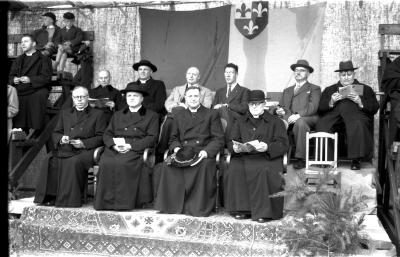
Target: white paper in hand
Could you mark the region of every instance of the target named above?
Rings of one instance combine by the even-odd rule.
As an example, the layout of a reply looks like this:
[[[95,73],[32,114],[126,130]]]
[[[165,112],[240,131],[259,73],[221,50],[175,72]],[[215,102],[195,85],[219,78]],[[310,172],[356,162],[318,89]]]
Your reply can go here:
[[[118,146],[121,146],[126,144],[125,139],[123,138],[113,138],[114,144]]]

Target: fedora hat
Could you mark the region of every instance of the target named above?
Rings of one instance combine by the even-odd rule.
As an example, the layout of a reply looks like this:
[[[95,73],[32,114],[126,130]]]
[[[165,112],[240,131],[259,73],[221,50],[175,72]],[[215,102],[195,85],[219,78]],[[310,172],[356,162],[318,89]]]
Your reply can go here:
[[[143,97],[148,95],[148,93],[143,86],[142,86],[135,82],[132,82],[128,84],[125,89],[121,90],[122,93],[125,94],[128,92],[137,92],[142,94],[143,96]]]
[[[337,70],[335,70],[335,72],[348,71],[352,70],[353,71],[357,69],[358,69],[358,67],[354,68],[353,65],[353,64],[351,60],[347,61],[343,61],[339,63],[339,69]]]
[[[50,12],[47,12],[41,16],[46,16],[51,18],[55,24],[56,20],[56,17],[54,13]]]
[[[147,60],[141,60],[138,62],[133,64],[133,66],[132,66],[135,71],[137,71],[140,66],[147,66],[152,69],[153,72],[156,72],[157,71],[157,67],[149,61]]]
[[[176,153],[171,154],[166,160],[167,164],[176,167],[187,167],[193,164],[197,164],[197,163],[200,159],[199,155],[197,154],[193,146],[183,146],[183,147],[179,149]]]
[[[248,102],[261,102],[265,101],[265,95],[263,91],[261,90],[251,90],[249,94],[249,97]]]
[[[296,63],[291,65],[290,68],[294,71],[296,67],[302,67],[308,69],[311,74],[314,70],[309,64],[308,61],[300,59]]]

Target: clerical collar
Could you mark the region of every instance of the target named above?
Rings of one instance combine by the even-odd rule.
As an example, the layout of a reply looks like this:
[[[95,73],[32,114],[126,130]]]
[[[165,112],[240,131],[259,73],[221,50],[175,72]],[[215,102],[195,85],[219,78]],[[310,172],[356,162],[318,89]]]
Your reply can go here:
[[[80,112],[85,110],[86,109],[88,105],[85,106],[81,109],[80,109],[75,106],[75,109]]]
[[[29,53],[27,52],[24,54],[27,56],[31,56],[36,52],[35,48],[33,51]]]
[[[46,27],[49,29],[52,29],[56,27],[54,25],[50,25]]]
[[[259,115],[255,115],[251,114],[254,119],[256,119],[260,118],[263,114],[265,112],[260,113]]]
[[[188,108],[190,112],[194,113],[198,113],[197,112],[201,105],[199,105],[196,109],[192,109]]]
[[[150,78],[146,80],[143,80],[139,79],[140,83],[142,84],[146,84],[147,82]]]
[[[141,104],[140,106],[136,107],[129,107],[130,112],[138,112],[139,110],[142,106]]]

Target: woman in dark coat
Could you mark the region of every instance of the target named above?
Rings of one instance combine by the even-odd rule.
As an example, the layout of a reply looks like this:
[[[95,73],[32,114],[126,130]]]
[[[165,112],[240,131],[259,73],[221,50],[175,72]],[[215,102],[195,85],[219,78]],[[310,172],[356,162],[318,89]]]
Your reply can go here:
[[[159,127],[159,122],[158,115],[154,112],[145,108],[142,106],[143,98],[146,93],[141,86],[134,84],[129,84],[125,90],[128,107],[115,113],[111,119],[110,123],[104,134],[103,138],[105,146],[105,150],[100,159],[99,167],[97,191],[95,196],[94,207],[97,210],[128,210],[140,207],[144,204],[152,201],[152,192],[149,168],[145,166],[141,158],[145,149],[150,147],[154,147],[158,139]]]
[[[254,144],[255,149],[247,151],[238,148],[237,145],[230,142],[228,146],[233,155],[231,162],[228,169],[226,180],[226,209],[238,219],[242,219],[251,216],[252,220],[260,222],[265,222],[271,219],[278,219],[282,217],[283,209],[283,198],[270,198],[269,196],[277,192],[281,191],[282,180],[281,173],[283,170],[283,155],[287,152],[289,143],[284,123],[278,118],[273,116],[264,110],[265,102],[265,96],[263,91],[259,90],[250,91],[249,104],[249,111],[234,124],[231,135],[233,140],[243,143],[255,140],[259,140],[259,144]]]

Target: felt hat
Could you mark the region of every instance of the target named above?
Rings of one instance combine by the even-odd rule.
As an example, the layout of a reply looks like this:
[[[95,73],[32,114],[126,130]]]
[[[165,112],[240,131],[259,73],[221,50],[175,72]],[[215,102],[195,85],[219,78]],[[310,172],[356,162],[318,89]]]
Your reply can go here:
[[[261,90],[251,90],[249,94],[249,97],[248,102],[261,102],[265,101],[265,93]]]
[[[294,71],[296,67],[302,67],[308,69],[311,74],[314,70],[309,64],[308,61],[300,59],[296,63],[291,65],[290,68]]]
[[[147,60],[141,60],[138,62],[133,64],[133,69],[137,71],[140,66],[147,66],[152,69],[153,72],[156,72],[157,71],[157,67],[149,61]]]
[[[46,16],[51,18],[55,24],[56,20],[56,17],[54,13],[50,12],[47,12],[41,16]]]
[[[187,167],[193,164],[195,164],[195,166],[200,159],[200,158],[198,154],[192,146],[183,146],[183,147],[179,149],[176,153],[174,153],[167,158],[166,162],[170,165],[176,167]]]
[[[63,14],[63,18],[66,19],[70,20],[75,18],[74,14],[70,12],[67,12]]]
[[[143,97],[148,95],[148,93],[142,85],[140,85],[136,82],[131,82],[130,84],[129,82],[125,89],[121,90],[121,93],[126,94],[128,92],[137,92],[142,94],[143,96]]]
[[[352,61],[350,60],[348,61],[343,61],[339,63],[339,69],[334,71],[336,72],[349,71],[353,71],[357,69],[358,69],[358,67],[354,68],[353,65]]]

